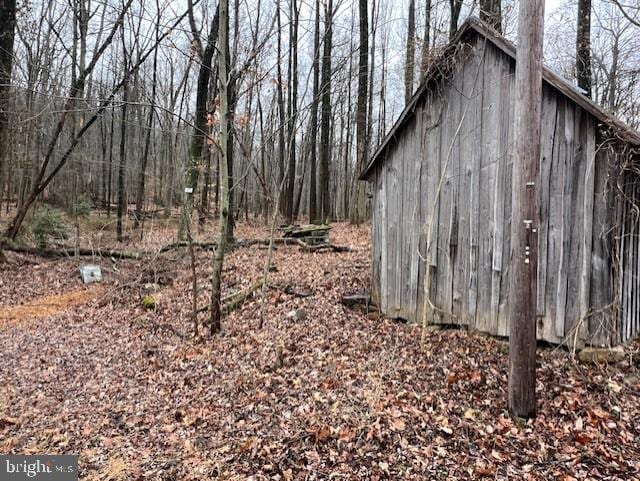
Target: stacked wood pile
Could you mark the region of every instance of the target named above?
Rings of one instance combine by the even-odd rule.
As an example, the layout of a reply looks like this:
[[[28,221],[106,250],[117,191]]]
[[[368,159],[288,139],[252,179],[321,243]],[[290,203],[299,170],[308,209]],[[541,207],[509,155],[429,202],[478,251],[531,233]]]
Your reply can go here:
[[[309,225],[295,226],[285,226],[280,229],[284,238],[288,238],[295,239],[300,246],[307,250],[313,250],[330,247],[329,236],[330,226],[325,224],[314,225],[313,223]]]

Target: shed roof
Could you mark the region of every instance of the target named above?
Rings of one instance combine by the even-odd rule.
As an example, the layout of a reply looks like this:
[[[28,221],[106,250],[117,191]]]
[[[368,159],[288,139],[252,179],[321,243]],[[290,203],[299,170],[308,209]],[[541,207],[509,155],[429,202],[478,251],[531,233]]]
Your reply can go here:
[[[431,67],[425,77],[391,129],[384,138],[359,176],[361,180],[365,179],[379,161],[387,147],[398,138],[398,134],[414,113],[418,103],[428,91],[428,84],[441,70],[441,66],[460,44],[471,35],[481,35],[515,61],[516,57],[516,48],[514,44],[502,36],[475,17],[469,17],[461,26],[440,57]],[[577,104],[596,118],[604,125],[610,127],[615,134],[622,140],[636,146],[640,146],[640,133],[628,126],[585,95],[581,89],[548,67],[543,65],[543,81]]]

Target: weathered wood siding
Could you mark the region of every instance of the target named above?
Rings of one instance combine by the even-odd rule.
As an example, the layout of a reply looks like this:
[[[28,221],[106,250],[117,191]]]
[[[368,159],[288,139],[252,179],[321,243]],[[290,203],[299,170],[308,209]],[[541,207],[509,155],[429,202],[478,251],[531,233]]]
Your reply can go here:
[[[508,332],[507,304],[513,131],[513,89],[515,61],[493,45],[477,37],[470,53],[448,77],[434,83],[386,151],[384,161],[379,163],[369,178],[373,183],[373,296],[387,316],[422,322],[424,314],[424,288],[427,275],[431,306],[427,308],[427,322],[466,325],[473,329],[505,337]],[[605,154],[597,150],[597,120],[546,82],[543,87],[539,201],[540,211],[537,309],[539,338],[555,343],[570,339],[580,342],[604,342],[612,338],[600,319],[614,298],[607,236],[613,213],[604,199],[608,165]],[[621,263],[640,265],[640,247],[636,238]],[[637,300],[629,300],[623,310],[640,329]],[[638,229],[637,217],[626,223],[624,229]],[[640,282],[628,280],[625,289],[640,288]],[[626,219],[632,214],[622,211]]]

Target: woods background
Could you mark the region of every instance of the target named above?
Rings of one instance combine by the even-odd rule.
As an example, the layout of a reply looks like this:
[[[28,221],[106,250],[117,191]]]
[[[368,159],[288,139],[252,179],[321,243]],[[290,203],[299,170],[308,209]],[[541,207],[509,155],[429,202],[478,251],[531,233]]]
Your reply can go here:
[[[169,215],[181,210],[180,237],[185,238],[195,210],[201,226],[214,217],[219,193],[218,157],[220,152],[218,66],[218,6],[212,2],[151,0],[100,1],[86,0],[20,2],[1,0],[0,95],[1,111],[0,204],[11,219],[4,236],[15,239],[32,206],[42,201],[72,211],[85,201],[117,217],[118,240],[123,238],[128,213],[136,226],[149,213]],[[230,236],[236,218],[268,218],[276,208],[286,221],[344,219],[360,222],[368,218],[367,186],[355,179],[370,154],[402,110],[423,73],[467,15],[479,15],[513,41],[518,3],[487,0],[476,2],[453,0],[347,2],[343,0],[288,1],[234,0],[229,7],[229,101],[232,117],[229,146]],[[636,129],[640,125],[638,7],[611,0],[581,0],[547,5],[545,62],[567,78],[576,79],[595,100]]]

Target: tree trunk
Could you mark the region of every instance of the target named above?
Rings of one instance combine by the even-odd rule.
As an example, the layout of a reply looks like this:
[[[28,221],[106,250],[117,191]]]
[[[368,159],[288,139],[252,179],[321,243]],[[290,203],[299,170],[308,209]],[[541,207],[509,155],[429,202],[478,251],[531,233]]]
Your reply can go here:
[[[358,82],[357,102],[356,111],[356,127],[357,173],[359,174],[364,168],[368,159],[368,138],[367,115],[368,83],[368,57],[369,53],[368,44],[368,37],[369,33],[367,4],[367,0],[359,0],[359,43]],[[354,201],[351,207],[351,222],[357,224],[361,223],[364,219],[365,215],[366,194],[365,183],[356,180],[356,193]],[[412,5],[415,0],[411,0]]]
[[[426,0],[425,5],[425,19],[424,28],[422,49],[421,56],[421,79],[424,79],[427,73],[430,61],[430,34],[431,18],[432,0]]]
[[[117,237],[118,242],[123,242],[123,218],[126,213],[126,194],[125,190],[126,164],[126,138],[127,106],[129,99],[129,92],[128,81],[124,86],[121,124],[120,129],[120,140],[118,173],[117,198],[117,221],[116,225]]]
[[[296,137],[297,115],[298,75],[298,59],[297,54],[299,9],[296,0],[290,0],[291,9],[290,36],[290,55],[289,90],[290,94],[289,99],[288,117],[289,127],[288,166],[287,170],[288,176],[285,198],[286,212],[287,221],[292,225],[294,222],[294,192],[296,173]]]
[[[179,240],[185,240],[188,234],[195,194],[202,162],[202,151],[204,146],[207,123],[207,106],[209,83],[212,68],[212,61],[218,36],[219,13],[217,9],[212,21],[206,48],[202,50],[198,32],[193,21],[193,6],[190,2],[189,8],[190,12],[190,21],[195,44],[199,46],[201,60],[197,83],[195,120],[189,148],[189,158],[185,175],[183,204],[181,210],[179,233]]]
[[[407,39],[405,65],[405,105],[408,104],[413,94],[415,51],[415,0],[410,0],[409,5]]]
[[[16,15],[16,0],[0,0],[0,200],[2,197],[2,189],[4,185],[4,172],[5,158],[7,155],[9,142],[8,138],[9,116],[8,109],[10,101],[10,92],[11,76],[13,61]]]
[[[331,207],[329,170],[331,155],[331,147],[330,143],[331,129],[331,63],[333,19],[333,0],[328,0],[325,9],[325,28],[324,43],[321,76],[321,97],[322,101],[320,135],[320,173],[319,190],[320,218],[322,222],[327,222],[331,216]]]
[[[619,48],[619,37],[616,36],[612,47],[611,58],[611,66],[608,78],[608,87],[606,91],[606,106],[611,113],[615,112],[616,106],[616,101],[618,77]]]
[[[213,335],[221,330],[221,290],[222,272],[227,236],[226,237],[229,207],[228,172],[229,137],[231,116],[229,109],[229,96],[228,87],[230,78],[229,71],[229,26],[228,0],[220,0],[219,7],[219,50],[218,59],[220,106],[220,144],[219,167],[220,184],[219,207],[219,244],[215,252],[213,262],[212,285],[212,292],[210,308],[210,330]]]
[[[590,38],[591,24],[591,0],[578,0],[577,30],[576,43],[576,74],[578,86],[583,89],[588,97],[591,97],[592,78],[591,67],[591,42]]]
[[[106,201],[107,217],[111,217],[112,199],[112,186],[113,164],[114,135],[115,133],[115,109],[112,105],[111,113],[110,126],[109,155],[108,159],[107,188]]]
[[[151,138],[155,114],[155,106],[157,87],[157,65],[158,49],[155,48],[153,62],[151,104],[149,107],[149,112],[147,124],[147,129],[144,148],[141,165],[138,175],[138,180],[136,196],[136,200],[135,227],[139,227],[144,207],[146,173],[151,143]],[[158,17],[156,21],[156,30],[155,32],[156,42],[159,36],[160,12],[158,10]]]
[[[234,185],[234,143],[235,137],[234,118],[235,106],[237,101],[236,92],[236,76],[230,73],[230,66],[227,70],[229,77],[227,88],[227,96],[228,102],[227,109],[229,118],[228,122],[227,143],[227,156],[226,160],[227,170],[226,185],[228,196],[228,210],[226,222],[226,231],[227,241],[233,241],[234,237],[235,218],[234,213],[235,200],[234,199],[234,191],[232,188]],[[219,176],[219,181],[222,182],[223,178]]]
[[[450,40],[455,34],[457,30],[461,9],[463,4],[463,0],[449,0],[450,14],[449,36]]]
[[[280,0],[278,0],[276,5],[277,11],[277,64],[276,69],[277,79],[277,101],[279,121],[278,134],[278,185],[282,185],[285,179],[285,154],[286,150],[285,135],[285,130],[286,126],[285,119],[285,109],[283,93],[283,81],[281,64],[282,56],[282,28]],[[282,215],[286,217],[286,195],[280,195],[280,201],[278,207]]]
[[[15,34],[16,12],[16,0],[0,0],[0,209],[2,206],[2,199],[5,182],[5,162],[9,149],[8,127],[10,119],[8,109],[10,102],[10,92],[11,76],[13,60],[13,50]],[[6,261],[2,248],[2,244],[0,241],[0,262]]]
[[[512,415],[526,418],[536,416],[535,386],[536,338],[537,240],[538,223],[536,205],[536,188],[538,180],[538,165],[540,153],[541,108],[542,98],[542,61],[544,18],[544,0],[529,0],[520,4],[518,24],[518,42],[515,81],[515,112],[512,186],[510,271],[509,280],[509,360],[508,397],[509,409]]]
[[[319,90],[320,62],[320,45],[319,41],[320,35],[320,1],[316,0],[316,12],[314,34],[313,80],[313,96],[310,115],[310,131],[309,135],[310,149],[309,165],[310,169],[309,184],[309,219],[311,223],[317,223],[321,222],[318,212],[317,201],[317,179],[316,174],[317,170],[317,153],[318,149],[317,145]]]

